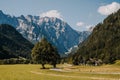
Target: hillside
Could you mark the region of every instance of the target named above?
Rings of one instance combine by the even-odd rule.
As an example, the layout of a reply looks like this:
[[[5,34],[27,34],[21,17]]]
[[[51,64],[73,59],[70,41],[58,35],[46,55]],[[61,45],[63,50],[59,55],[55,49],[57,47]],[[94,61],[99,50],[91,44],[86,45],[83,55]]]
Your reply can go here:
[[[93,63],[97,62],[108,63],[112,63],[116,60],[120,59],[120,9],[119,11],[115,13],[110,15],[105,19],[104,19],[103,23],[99,23],[94,29],[92,33],[87,40],[82,43],[79,47],[78,51],[77,52],[73,57],[73,61],[75,64],[86,63]]]
[[[15,28],[9,25],[5,24],[1,24],[0,27],[0,59],[4,59],[8,58],[22,56],[20,57],[30,58],[31,48],[32,50],[33,44],[28,41],[24,38],[22,36],[19,32],[17,32]]]

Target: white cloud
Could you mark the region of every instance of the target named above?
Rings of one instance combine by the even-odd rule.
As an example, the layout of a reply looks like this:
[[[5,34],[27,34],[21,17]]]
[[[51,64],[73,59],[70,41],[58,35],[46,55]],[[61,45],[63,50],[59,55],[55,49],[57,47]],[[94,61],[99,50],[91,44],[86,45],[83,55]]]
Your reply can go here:
[[[60,19],[63,20],[61,13],[56,10],[52,10],[45,12],[41,14],[40,13],[40,17],[55,17]]]
[[[82,22],[78,22],[75,24],[79,27],[85,26],[84,25],[84,23]]]
[[[115,2],[111,2],[113,3],[103,6],[101,6],[98,8],[98,12],[103,15],[108,15],[118,11],[120,8],[120,3]]]
[[[93,25],[89,25],[83,22],[78,22],[76,23],[77,27],[76,25],[75,30],[82,31],[92,31],[94,27]]]

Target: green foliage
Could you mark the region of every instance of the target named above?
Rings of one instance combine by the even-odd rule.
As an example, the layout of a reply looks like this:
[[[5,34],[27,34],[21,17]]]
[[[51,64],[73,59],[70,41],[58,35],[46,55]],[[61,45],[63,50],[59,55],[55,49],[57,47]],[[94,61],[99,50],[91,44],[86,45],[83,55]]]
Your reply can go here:
[[[56,65],[60,58],[60,56],[57,51],[57,49],[50,44],[44,37],[41,41],[42,42],[38,42],[34,47],[32,50],[32,56],[33,62],[34,60],[37,64],[38,63],[42,64],[43,68],[45,68],[44,65],[48,63],[54,65],[52,66],[56,67]]]
[[[26,64],[30,63],[30,60],[23,58],[9,58],[11,59],[6,59],[0,60],[0,64]]]
[[[27,58],[28,58],[30,59],[31,55],[30,57],[32,46],[33,48],[33,44],[24,38],[22,36],[19,32],[17,32],[15,28],[9,25],[5,24],[1,24],[0,27],[0,59],[5,59],[14,58],[18,58],[19,56]]]
[[[73,63],[75,64],[92,63],[89,61],[93,60],[91,61],[97,62],[95,61],[102,63],[100,62],[105,63],[114,63],[115,60],[119,60],[120,58],[120,9],[119,11],[115,13],[108,16],[103,22],[104,23],[99,23],[94,29],[92,33],[87,40],[83,43],[82,42],[82,46],[79,46],[79,48],[75,54],[74,56],[73,54]]]

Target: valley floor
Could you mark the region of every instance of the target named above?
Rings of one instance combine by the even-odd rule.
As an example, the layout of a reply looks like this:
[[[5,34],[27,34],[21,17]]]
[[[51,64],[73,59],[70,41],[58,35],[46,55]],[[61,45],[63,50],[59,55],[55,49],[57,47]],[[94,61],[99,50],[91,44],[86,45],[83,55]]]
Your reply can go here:
[[[95,66],[74,66],[67,64],[63,64],[57,65],[57,69],[51,69],[52,66],[48,65],[46,65],[47,68],[51,68],[49,69],[39,69],[42,67],[39,65],[34,65],[30,64],[26,65],[19,64],[17,65],[0,65],[0,80],[120,80],[120,66],[118,65],[111,65]]]

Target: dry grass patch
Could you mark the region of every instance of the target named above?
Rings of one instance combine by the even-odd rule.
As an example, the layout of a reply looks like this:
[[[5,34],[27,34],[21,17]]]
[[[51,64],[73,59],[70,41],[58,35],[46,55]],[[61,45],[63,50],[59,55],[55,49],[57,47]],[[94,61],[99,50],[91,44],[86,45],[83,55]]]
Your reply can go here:
[[[29,64],[31,65],[0,65],[0,80],[119,80],[120,78],[120,74],[113,74],[116,73],[120,73],[120,66],[116,65],[111,65],[95,66],[72,66],[65,64],[64,66],[63,64],[57,65],[58,68],[62,70],[63,71],[57,71],[46,69],[39,69],[42,67],[39,65],[33,65]],[[52,68],[52,66],[50,65],[46,65],[47,68]],[[100,73],[105,73],[103,74]]]

